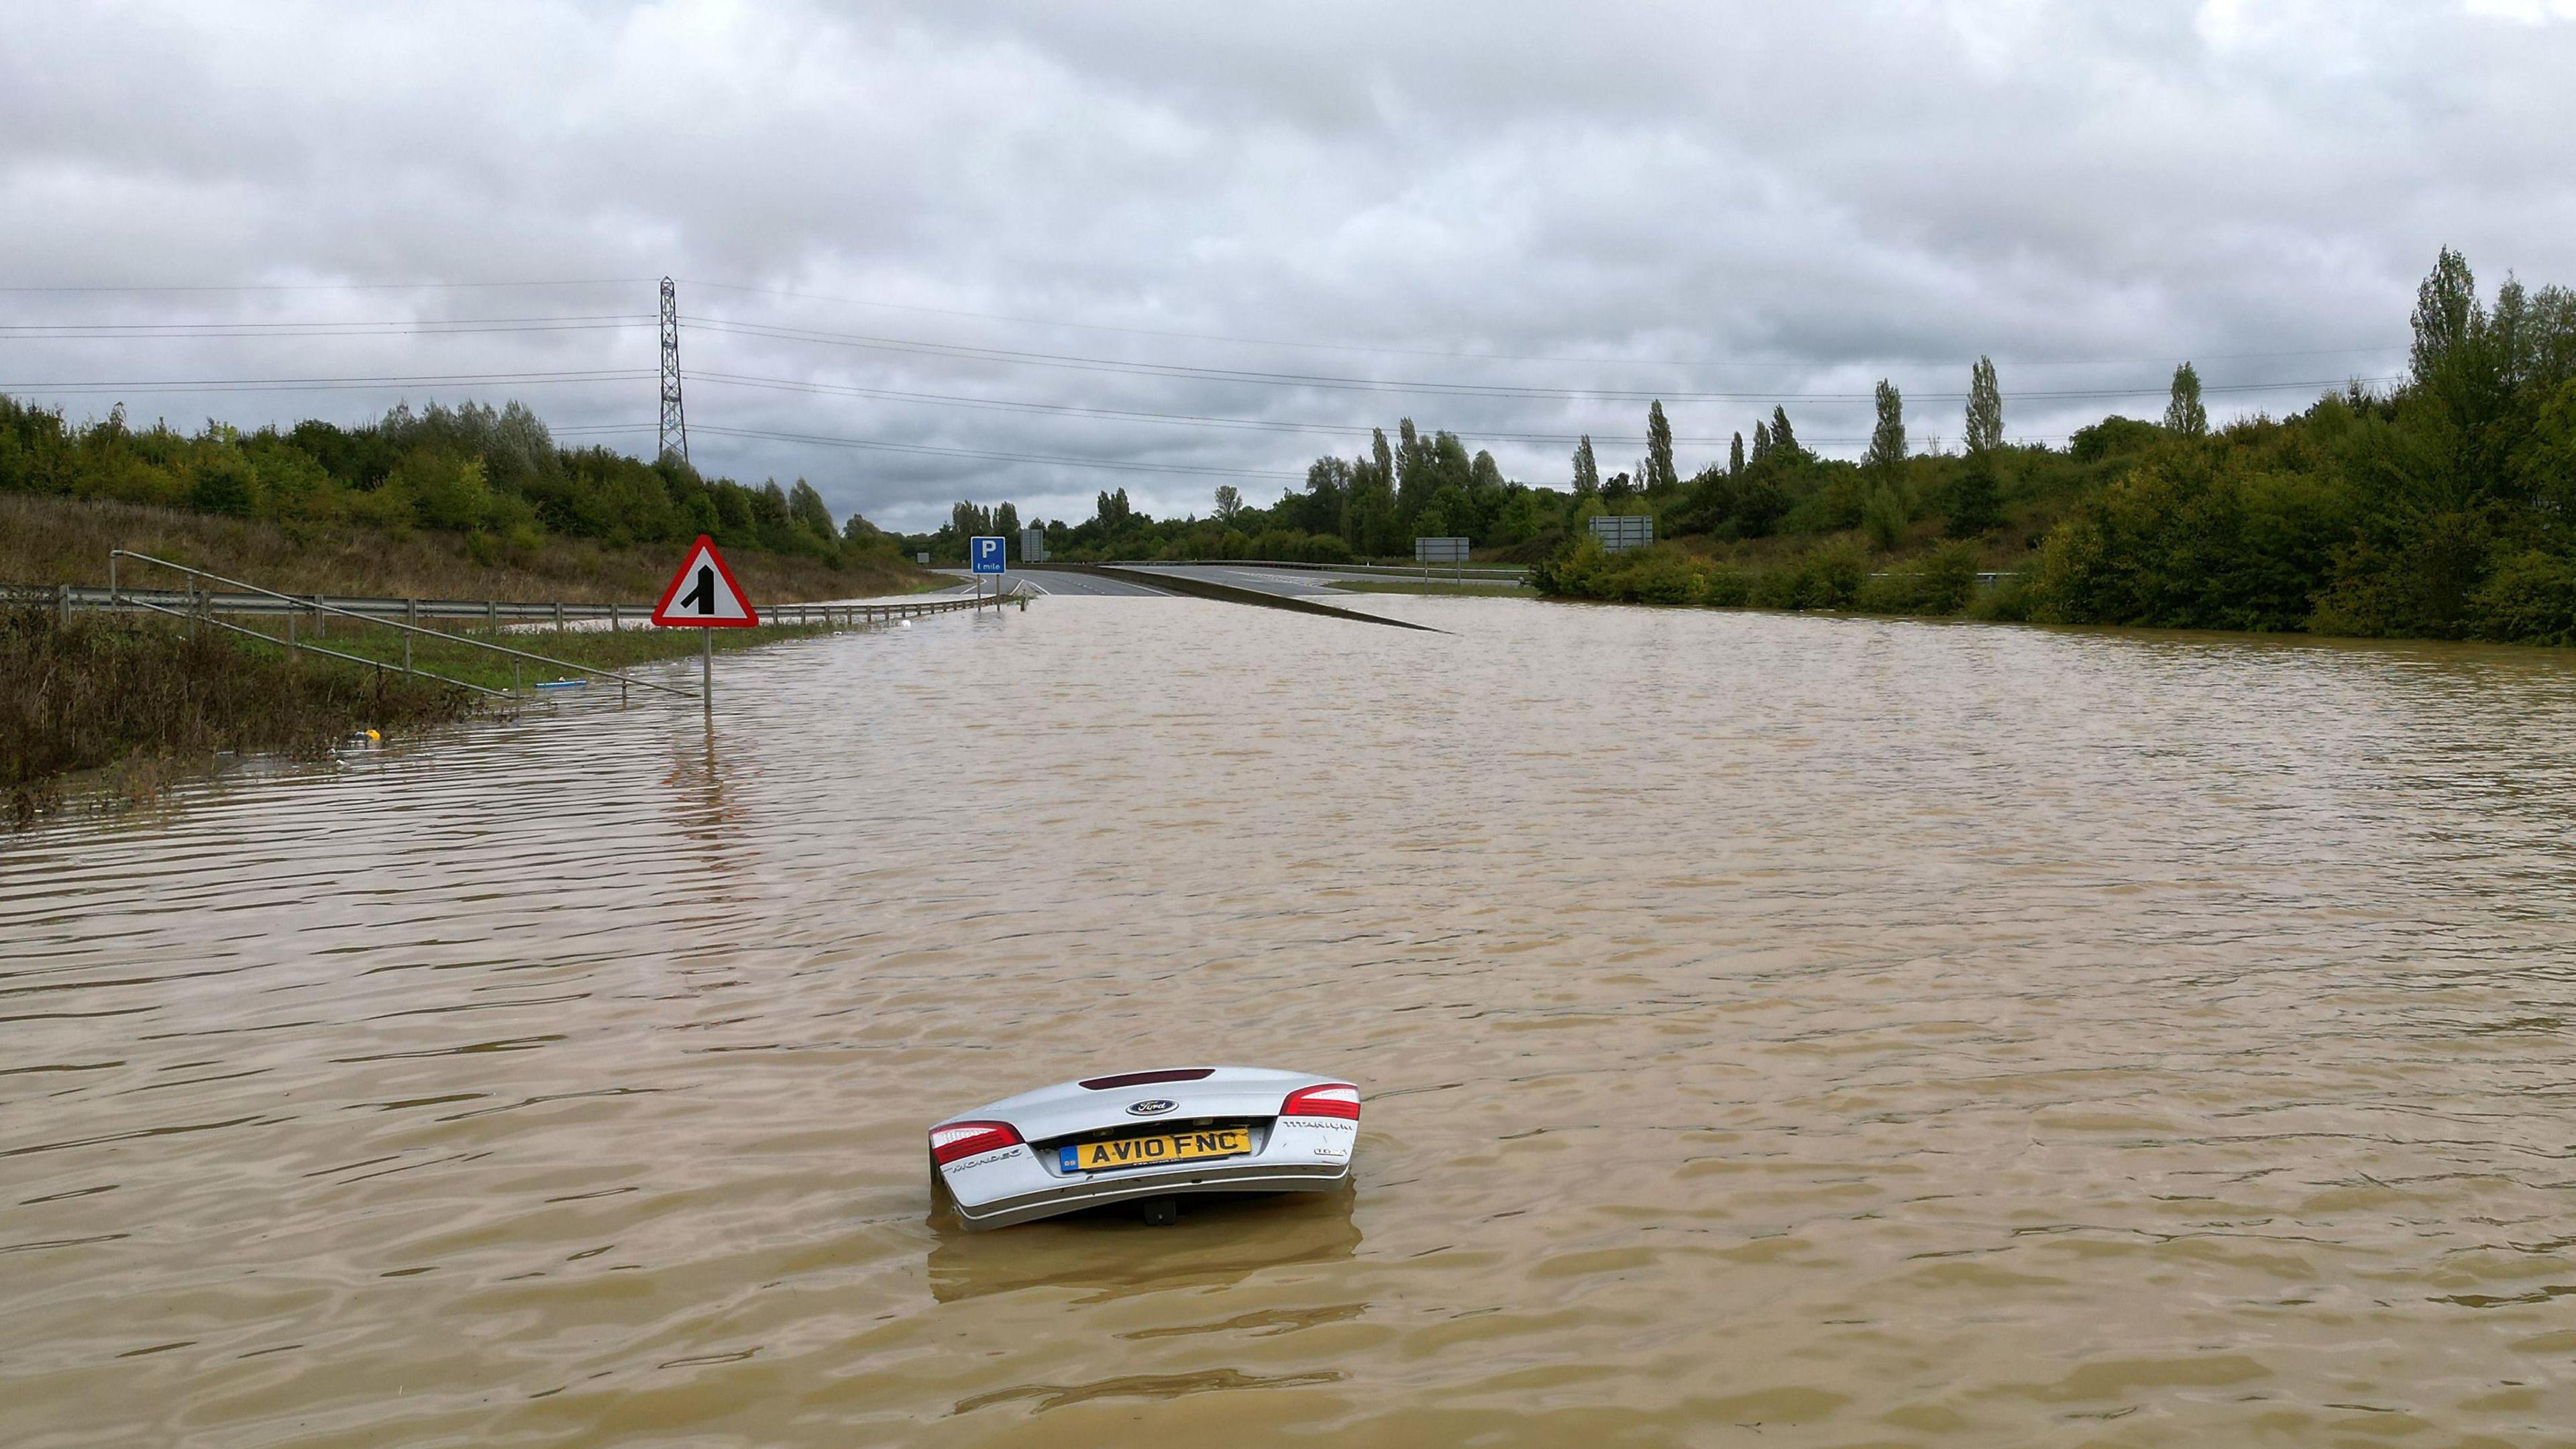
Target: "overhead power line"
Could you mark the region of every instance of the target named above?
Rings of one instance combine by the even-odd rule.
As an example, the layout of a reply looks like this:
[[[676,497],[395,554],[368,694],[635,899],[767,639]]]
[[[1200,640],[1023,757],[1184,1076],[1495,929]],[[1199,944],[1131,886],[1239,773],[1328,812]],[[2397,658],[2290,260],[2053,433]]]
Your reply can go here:
[[[691,373],[698,383],[841,396],[938,406],[1190,426],[1214,427],[1300,435],[1342,437],[1363,436],[1383,424],[1310,422],[1112,408],[907,391],[723,373]],[[1644,444],[1644,434],[1502,432],[1452,429],[1446,431],[1484,441],[1572,444],[1587,435],[1597,443]],[[1731,436],[1684,436],[1674,437],[1675,444],[1723,445],[1731,441]],[[1821,441],[1867,441],[1859,439]]]
[[[1196,476],[1226,476],[1302,480],[1304,472],[1107,460],[1055,455],[1038,455],[933,446],[800,433],[726,427],[700,424],[697,431],[706,434],[913,454],[1044,464],[1119,471]]]
[[[1019,365],[1257,385],[1439,396],[1534,398],[1583,401],[1674,402],[1869,402],[1873,394],[1688,391],[1675,389],[1572,389],[1420,380],[1396,381],[1330,375],[1200,367],[979,347],[691,318],[688,325],[724,334]],[[2164,392],[2165,384],[2132,388],[2020,390],[2013,395],[2026,401],[2138,397]],[[2349,379],[2202,386],[2204,394],[2342,388]],[[1964,401],[1966,392],[1917,392],[1917,401]]]
[[[66,382],[0,381],[0,393],[35,394],[164,393],[208,393],[319,389],[335,390],[406,386],[443,386],[532,385],[634,381],[655,378],[656,371],[648,369],[495,373],[234,379],[176,379]]]
[[[126,294],[231,293],[515,289],[628,285],[651,285],[654,277],[516,281],[479,281],[331,282],[280,284],[176,284],[172,285],[76,284],[0,286],[0,294]]]
[[[1654,359],[1591,355],[1533,354],[1399,347],[1376,344],[1318,342],[1071,321],[834,296],[693,279],[688,285],[739,293],[864,307],[882,310],[1111,334],[1292,349],[1465,360],[1753,369],[1786,369],[1840,366],[1967,367],[1968,359],[1839,359],[1827,361],[1771,360]],[[2198,355],[2198,361],[2275,359],[2382,353],[2406,350],[2405,342],[2341,348]],[[2171,365],[2184,359],[2167,357],[2083,359],[2005,359],[2011,366]]]
[[[128,323],[0,323],[0,340],[144,340],[155,339],[439,335],[613,330],[653,324],[654,314],[640,313],[517,318],[380,320],[335,322],[322,320]]]
[[[1575,354],[1502,352],[1292,339],[1093,322],[903,303],[700,279],[683,279],[688,285],[741,294],[1027,326],[1176,340],[1303,350],[1474,361],[1744,369],[1803,369],[1865,366],[1966,367],[1969,359],[1881,358],[1777,359],[1644,358]],[[0,286],[1,295],[146,295],[538,289],[656,285],[657,277],[640,276],[525,280],[179,284],[69,284]],[[2262,360],[2390,353],[2406,350],[2404,341],[2334,348],[2192,354],[2195,361]],[[2053,367],[2172,364],[2185,359],[2170,356],[2102,358],[2029,358],[2006,355],[2002,360],[2011,367]]]

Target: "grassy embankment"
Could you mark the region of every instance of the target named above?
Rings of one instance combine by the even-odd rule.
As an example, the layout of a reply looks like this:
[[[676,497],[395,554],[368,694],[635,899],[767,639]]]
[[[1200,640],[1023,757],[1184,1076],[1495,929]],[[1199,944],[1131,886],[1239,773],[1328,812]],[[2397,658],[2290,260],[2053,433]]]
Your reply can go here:
[[[418,733],[506,702],[391,667],[379,670],[283,648],[219,629],[201,628],[194,639],[180,620],[76,615],[66,626],[48,608],[0,611],[0,816],[19,828],[82,793],[113,803],[145,799],[213,756],[228,752],[313,757],[368,729],[388,738]],[[606,670],[697,654],[696,631],[644,629],[473,633],[528,652]],[[529,661],[514,661],[467,644],[414,637],[415,667],[496,690],[582,676]],[[329,648],[399,666],[402,639],[392,630],[343,618],[322,642]],[[829,631],[822,626],[774,626],[712,632],[720,653]],[[283,633],[282,621],[255,625],[271,635]],[[695,687],[684,672],[673,682]]]
[[[532,548],[503,548],[465,534],[415,529],[391,530],[355,525],[299,525],[98,500],[0,493],[0,583],[107,585],[109,551],[115,547],[138,551],[286,592],[398,597],[650,603],[666,583],[683,550],[669,545],[622,547],[550,534]],[[799,555],[737,549],[727,562],[756,604],[898,594],[943,587],[950,583],[891,557],[852,557],[837,566]],[[137,587],[184,588],[185,576],[128,561],[120,581]]]
[[[178,771],[225,750],[316,756],[358,730],[409,731],[457,719],[473,709],[476,695],[449,686],[346,666],[298,667],[281,651],[211,629],[191,640],[182,628],[77,617],[67,626],[43,609],[0,613],[0,811],[17,827],[60,805],[74,776],[94,773],[107,798],[146,798]]]
[[[287,651],[219,629],[201,629],[193,641],[178,620],[76,615],[67,627],[41,607],[0,616],[0,815],[19,827],[81,792],[109,801],[145,799],[175,777],[226,751],[313,756],[368,728],[389,736],[417,733],[489,706],[487,698],[433,681]],[[458,535],[349,528],[317,530],[101,501],[0,495],[0,578],[17,583],[105,584],[107,550],[125,547],[287,591],[392,597],[647,602],[667,579],[670,549],[618,549],[566,538],[487,563]],[[806,558],[745,551],[728,560],[755,601],[784,602],[918,591],[944,583],[906,565],[866,559],[833,567]],[[696,654],[701,644],[694,631],[644,629],[504,632],[490,637],[510,647],[607,670]],[[414,636],[416,667],[497,690],[580,676],[475,649]],[[400,634],[372,624],[336,617],[327,623],[327,647],[394,665],[403,657]],[[719,651],[825,631],[817,626],[714,631]],[[120,580],[136,587],[181,587],[184,576],[128,562]],[[272,635],[284,633],[283,620],[238,621]]]

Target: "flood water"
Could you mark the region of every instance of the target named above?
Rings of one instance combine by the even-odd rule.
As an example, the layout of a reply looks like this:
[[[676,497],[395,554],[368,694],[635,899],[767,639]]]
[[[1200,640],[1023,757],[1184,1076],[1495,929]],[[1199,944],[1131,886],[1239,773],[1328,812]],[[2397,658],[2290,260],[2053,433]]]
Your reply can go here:
[[[582,702],[324,766],[234,773],[141,814],[65,820],[0,844],[0,1443],[54,1445],[1411,1445],[2568,1443],[2576,1413],[2576,655],[2424,645],[2353,645],[1402,598],[1366,604],[1454,631],[1415,633],[1195,601],[1054,598],[1021,612],[795,643],[721,661],[713,735],[695,707]],[[930,1210],[922,1131],[936,1117],[1097,1070],[1214,1060],[1345,1074],[1367,1094],[1355,1193],[966,1235]]]

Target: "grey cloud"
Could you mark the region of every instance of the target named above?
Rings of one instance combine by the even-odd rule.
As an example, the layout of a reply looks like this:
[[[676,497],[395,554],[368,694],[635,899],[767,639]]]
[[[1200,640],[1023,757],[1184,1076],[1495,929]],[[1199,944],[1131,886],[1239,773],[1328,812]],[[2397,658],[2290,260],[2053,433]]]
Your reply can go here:
[[[2155,397],[2042,399],[2037,393],[2154,386],[2186,355],[2215,383],[2316,381],[2394,368],[2413,284],[2441,244],[2464,248],[2487,279],[2576,280],[2575,23],[2415,3],[1860,5],[786,6],[25,6],[0,21],[0,284],[628,280],[605,288],[0,295],[22,318],[455,317],[649,311],[654,275],[1034,319],[1443,353],[1540,354],[1595,362],[1522,362],[1198,341],[684,287],[689,313],[812,330],[1212,368],[1565,388],[1862,395],[1883,374],[1907,388],[1915,432],[1956,439],[1966,360],[1998,357],[2015,435],[2056,436],[2107,411],[2153,412]],[[704,327],[684,340],[695,423],[983,451],[1288,474],[1402,415],[1465,433],[1639,433],[1643,403],[1411,396],[1008,364],[729,334]],[[592,333],[0,344],[0,381],[482,373],[652,365],[650,329]],[[960,495],[1078,517],[1096,489],[1122,486],[1154,512],[1202,510],[1220,480],[1267,498],[1279,480],[1106,471],[740,439],[701,433],[700,462],[741,475],[809,476],[837,508],[918,527]],[[928,406],[722,385],[719,373],[1085,406],[1332,424],[1329,437]],[[129,398],[145,415],[358,418],[413,389]],[[562,425],[650,423],[650,382],[510,388]],[[1770,409],[1754,398],[1672,402],[1678,433],[1720,438]],[[1790,401],[1804,437],[1859,438],[1865,401]],[[1561,483],[1564,447],[1491,442],[1508,473]],[[2213,394],[2219,412],[2303,405],[2288,392]]]

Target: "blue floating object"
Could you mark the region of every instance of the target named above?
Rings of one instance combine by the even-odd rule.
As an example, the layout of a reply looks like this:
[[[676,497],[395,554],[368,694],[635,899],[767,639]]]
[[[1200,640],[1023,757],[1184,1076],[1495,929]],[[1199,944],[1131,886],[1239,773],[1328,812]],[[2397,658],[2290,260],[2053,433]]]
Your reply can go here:
[[[564,681],[541,682],[534,686],[539,689],[575,689],[587,687],[588,680],[566,680]]]

